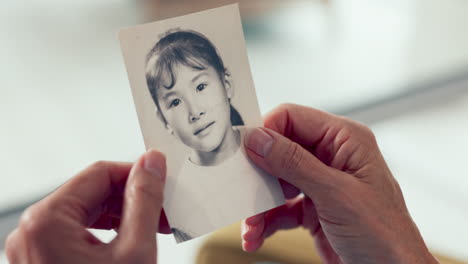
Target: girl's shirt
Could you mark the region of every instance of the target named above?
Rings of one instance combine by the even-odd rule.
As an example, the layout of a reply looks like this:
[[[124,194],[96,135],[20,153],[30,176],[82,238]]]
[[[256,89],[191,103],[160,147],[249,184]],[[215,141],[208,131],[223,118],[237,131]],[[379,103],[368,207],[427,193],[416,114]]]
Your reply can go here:
[[[277,179],[258,168],[247,158],[243,144],[241,144],[235,154],[227,160],[216,166],[200,166],[193,163],[187,158],[176,179],[176,184],[170,199],[165,205],[170,224],[177,241],[180,242],[200,236],[238,221],[281,205],[285,202],[280,185]],[[245,132],[245,128],[239,127],[242,143]]]

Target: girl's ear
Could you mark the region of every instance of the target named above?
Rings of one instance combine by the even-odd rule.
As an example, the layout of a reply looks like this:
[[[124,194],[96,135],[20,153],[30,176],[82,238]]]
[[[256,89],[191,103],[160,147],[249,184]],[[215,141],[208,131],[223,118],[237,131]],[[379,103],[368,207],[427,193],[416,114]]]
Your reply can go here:
[[[224,76],[224,84],[226,92],[228,99],[231,99],[234,95],[234,83],[230,73],[228,70],[226,70]]]
[[[174,133],[174,132],[170,125],[168,123],[166,126],[166,131],[167,129],[168,133],[174,136],[175,136]]]
[[[165,125],[165,127],[169,134],[174,135],[174,132],[170,125],[168,124],[160,111],[156,108],[155,111],[156,115],[161,122]]]

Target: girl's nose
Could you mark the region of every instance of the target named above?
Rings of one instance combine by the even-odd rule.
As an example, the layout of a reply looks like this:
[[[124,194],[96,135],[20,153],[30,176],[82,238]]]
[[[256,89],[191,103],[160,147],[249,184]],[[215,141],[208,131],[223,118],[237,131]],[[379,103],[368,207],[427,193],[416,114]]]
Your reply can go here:
[[[189,118],[190,122],[193,122],[198,121],[201,117],[201,116],[205,115],[205,111],[191,111]]]

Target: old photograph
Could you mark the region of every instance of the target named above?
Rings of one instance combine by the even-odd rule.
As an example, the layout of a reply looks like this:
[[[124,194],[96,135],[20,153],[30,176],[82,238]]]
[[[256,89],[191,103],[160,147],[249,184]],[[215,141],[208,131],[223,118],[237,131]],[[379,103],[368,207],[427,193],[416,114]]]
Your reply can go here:
[[[120,33],[120,40],[135,105],[146,148],[156,149],[166,154],[168,171],[164,195],[164,208],[170,225],[177,242],[190,240],[248,217],[284,204],[284,198],[278,180],[253,165],[247,157],[242,143],[247,128],[263,126],[247,56],[239,13],[237,4],[170,19],[123,29]]]

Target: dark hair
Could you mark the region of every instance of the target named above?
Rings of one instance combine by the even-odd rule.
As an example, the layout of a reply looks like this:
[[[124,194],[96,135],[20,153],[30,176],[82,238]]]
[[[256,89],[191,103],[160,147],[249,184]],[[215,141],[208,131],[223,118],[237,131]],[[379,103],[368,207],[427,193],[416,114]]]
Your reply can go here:
[[[159,111],[160,107],[157,98],[157,89],[163,87],[167,89],[172,89],[176,82],[176,78],[173,67],[177,65],[183,65],[198,70],[205,70],[208,65],[212,66],[218,74],[220,79],[224,81],[227,71],[222,60],[213,44],[204,36],[198,32],[190,31],[168,31],[165,36],[158,41],[148,54],[146,60],[146,77],[147,85],[153,100]],[[231,122],[233,126],[240,125],[244,125],[242,118],[237,110],[230,104],[231,118]],[[163,122],[168,124],[163,115]]]

